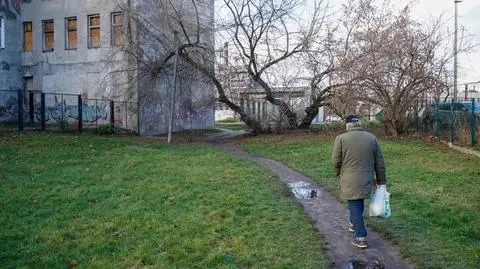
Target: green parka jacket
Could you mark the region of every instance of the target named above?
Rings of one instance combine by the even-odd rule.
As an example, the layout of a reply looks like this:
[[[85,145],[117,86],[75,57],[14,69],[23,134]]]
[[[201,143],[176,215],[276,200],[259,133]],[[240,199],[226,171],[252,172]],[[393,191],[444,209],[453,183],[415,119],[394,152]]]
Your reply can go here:
[[[363,199],[368,198],[371,191],[374,178],[376,174],[377,183],[380,185],[386,184],[386,178],[384,158],[380,146],[376,137],[372,134],[363,130],[362,128],[356,128],[348,132],[342,134],[336,137],[332,152],[333,166],[335,172],[340,186],[340,193],[342,198],[349,200]]]

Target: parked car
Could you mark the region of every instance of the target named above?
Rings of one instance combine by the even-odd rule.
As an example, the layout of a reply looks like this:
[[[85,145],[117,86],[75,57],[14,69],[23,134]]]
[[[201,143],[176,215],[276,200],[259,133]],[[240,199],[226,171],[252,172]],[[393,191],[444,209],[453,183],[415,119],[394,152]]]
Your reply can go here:
[[[443,102],[438,104],[438,119],[439,127],[442,129],[450,128],[452,123],[459,124],[471,124],[472,114],[472,105],[471,101],[458,101],[456,102]],[[423,116],[423,120],[425,123],[435,125],[435,115],[436,111],[435,105],[429,105],[424,111]],[[479,121],[480,119],[480,103],[477,103],[473,109],[473,111],[476,116],[476,120]]]

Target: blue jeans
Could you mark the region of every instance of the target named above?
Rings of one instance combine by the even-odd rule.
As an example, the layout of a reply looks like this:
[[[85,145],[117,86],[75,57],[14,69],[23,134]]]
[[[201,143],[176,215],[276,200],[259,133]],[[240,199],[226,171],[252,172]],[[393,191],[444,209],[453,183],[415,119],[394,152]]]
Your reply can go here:
[[[362,199],[358,200],[348,200],[348,204],[350,211],[350,222],[353,224],[355,232],[355,237],[360,240],[364,240],[367,236],[367,232],[365,227],[363,215],[364,207],[364,201],[365,200]]]

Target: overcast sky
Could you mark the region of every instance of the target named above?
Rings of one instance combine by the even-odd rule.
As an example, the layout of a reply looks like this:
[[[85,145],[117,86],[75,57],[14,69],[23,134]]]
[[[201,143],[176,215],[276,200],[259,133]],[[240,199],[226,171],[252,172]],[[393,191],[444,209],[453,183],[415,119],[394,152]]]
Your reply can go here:
[[[473,82],[480,81],[480,0],[464,0],[458,4],[458,18],[459,36],[463,28],[466,34],[472,35],[472,42],[478,45],[474,52],[458,56],[458,83]],[[390,0],[393,5],[399,8],[402,8],[409,3],[413,1],[412,14],[419,22],[430,21],[441,16],[446,23],[445,25],[449,31],[454,32],[454,25],[455,5],[454,0]],[[334,10],[338,10],[341,6],[340,4],[346,2],[346,0],[323,0],[329,2],[329,6]],[[304,0],[308,2],[312,0]],[[380,2],[380,0],[375,1]]]
[[[453,32],[454,28],[454,21],[455,7],[454,0],[417,0],[412,12],[414,16],[420,20],[438,16],[443,14],[443,19],[448,20],[447,25]],[[458,21],[459,29],[464,28],[466,33],[471,34],[476,44],[480,44],[480,0],[464,0],[458,4]],[[467,55],[460,55],[458,59],[459,74],[458,75],[459,83],[476,81],[480,81],[480,45],[476,50],[476,51]],[[392,0],[392,2],[403,4],[407,3],[409,1],[401,0]]]
[[[473,82],[480,81],[480,0],[464,0],[458,4],[458,14],[459,34],[464,29],[465,33],[472,36],[472,42],[478,45],[474,52],[472,52],[467,55],[459,55],[458,60],[458,83]],[[441,16],[446,23],[445,24],[449,31],[453,32],[454,28],[454,13],[455,7],[454,0],[413,0],[414,4],[412,10],[412,14],[419,22],[428,21]],[[338,11],[341,6],[341,4],[347,0],[325,0],[333,11]],[[413,1],[411,0],[390,0],[392,4],[400,8]],[[304,0],[307,5],[311,4],[313,0]],[[222,15],[217,13],[217,18]]]

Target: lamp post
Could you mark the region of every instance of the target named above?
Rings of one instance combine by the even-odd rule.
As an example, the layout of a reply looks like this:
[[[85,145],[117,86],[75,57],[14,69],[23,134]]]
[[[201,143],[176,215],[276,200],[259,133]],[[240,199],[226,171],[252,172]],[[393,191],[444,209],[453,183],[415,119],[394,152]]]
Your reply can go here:
[[[174,120],[175,100],[176,91],[177,85],[177,70],[178,60],[179,48],[177,40],[178,40],[178,32],[174,30],[175,47],[175,51],[174,70],[174,75],[173,73],[174,78],[173,85],[173,89],[172,93],[170,97],[170,115],[168,131],[168,136],[167,141],[169,145],[171,143],[172,135],[172,128]]]
[[[454,0],[455,6],[455,18],[454,47],[454,93],[453,97],[455,101],[457,98],[457,60],[458,40],[458,12],[457,3],[459,3],[463,1],[461,0]]]

